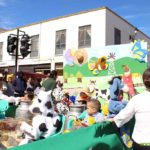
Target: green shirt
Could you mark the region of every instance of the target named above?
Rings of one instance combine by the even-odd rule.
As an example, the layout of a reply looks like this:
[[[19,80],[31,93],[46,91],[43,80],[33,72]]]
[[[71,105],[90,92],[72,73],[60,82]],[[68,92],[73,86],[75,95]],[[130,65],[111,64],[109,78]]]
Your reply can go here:
[[[56,80],[53,79],[53,78],[49,78],[47,79],[42,83],[42,87],[44,87],[46,91],[53,90],[56,86]]]

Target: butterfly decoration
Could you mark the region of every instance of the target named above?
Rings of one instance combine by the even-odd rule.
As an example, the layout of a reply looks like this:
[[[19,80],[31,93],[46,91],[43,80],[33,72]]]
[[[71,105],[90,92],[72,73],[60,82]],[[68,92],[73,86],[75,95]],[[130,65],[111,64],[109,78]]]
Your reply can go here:
[[[106,70],[108,67],[107,60],[108,59],[104,56],[101,57],[97,59],[98,58],[90,58],[89,63],[88,61],[88,66],[89,70],[91,70],[93,74],[94,75],[98,75],[99,74],[101,70]]]
[[[74,64],[74,50],[69,49],[65,52],[64,57],[68,65],[73,66]]]
[[[141,41],[139,40],[135,42],[131,50],[132,54],[133,54],[133,58],[137,59],[139,62],[145,62],[145,58],[148,52],[147,49],[143,49],[141,45]]]

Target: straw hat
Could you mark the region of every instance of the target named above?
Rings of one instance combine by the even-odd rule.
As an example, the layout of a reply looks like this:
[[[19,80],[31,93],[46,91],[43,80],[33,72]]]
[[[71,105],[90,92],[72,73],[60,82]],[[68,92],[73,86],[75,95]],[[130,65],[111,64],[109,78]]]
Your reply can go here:
[[[79,101],[87,101],[89,99],[90,95],[90,93],[89,88],[85,88],[81,90],[80,90],[78,95],[77,96],[76,100]]]

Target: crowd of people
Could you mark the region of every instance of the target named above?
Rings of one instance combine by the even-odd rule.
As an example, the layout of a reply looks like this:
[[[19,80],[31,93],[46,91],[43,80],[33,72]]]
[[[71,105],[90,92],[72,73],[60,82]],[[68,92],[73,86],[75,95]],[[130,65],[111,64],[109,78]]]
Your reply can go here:
[[[40,89],[42,87],[44,87],[46,91],[51,90],[52,90],[57,87],[56,86],[57,82],[56,81],[57,75],[57,71],[55,70],[51,71],[47,76],[47,78],[38,78],[26,77],[22,71],[17,72],[16,75],[5,73],[6,72],[0,74],[0,89],[4,95],[8,96],[9,97],[13,96],[16,97],[22,97],[28,92],[33,92],[33,94],[36,94],[36,91]]]

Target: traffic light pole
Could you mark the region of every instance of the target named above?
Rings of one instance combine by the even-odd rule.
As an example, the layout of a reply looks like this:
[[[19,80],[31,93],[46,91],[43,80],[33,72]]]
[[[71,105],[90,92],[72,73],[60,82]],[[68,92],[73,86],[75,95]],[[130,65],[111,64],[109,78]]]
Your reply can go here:
[[[7,39],[7,52],[10,54],[8,55],[15,56],[15,72],[16,74],[19,70],[18,59],[24,59],[24,57],[25,57],[30,53],[32,52],[28,50],[30,45],[32,44],[28,43],[30,39],[30,37],[23,31],[19,30],[19,27],[17,30],[17,34],[10,34]],[[21,41],[20,51],[21,55],[19,55],[19,39],[20,35],[22,37],[20,41]],[[19,33],[21,32],[22,34]],[[18,57],[21,56],[23,57]]]
[[[19,70],[18,61],[18,54],[19,40],[19,29],[17,29],[17,39],[16,43],[17,47],[16,47],[15,60],[15,72],[16,74]]]

